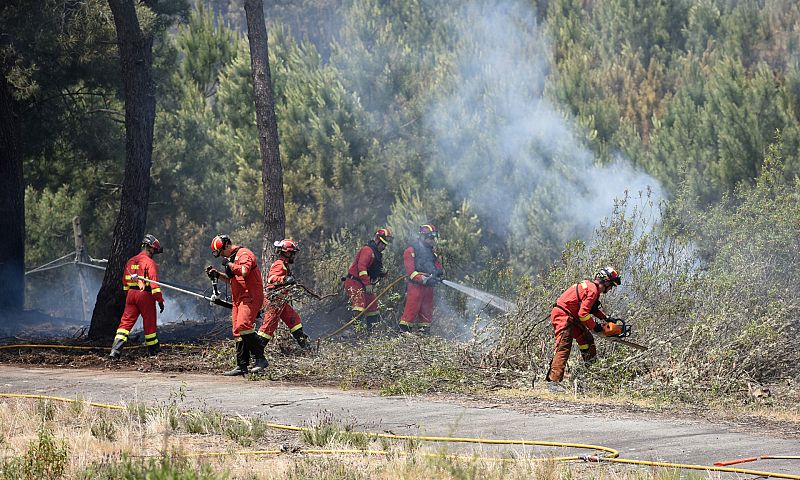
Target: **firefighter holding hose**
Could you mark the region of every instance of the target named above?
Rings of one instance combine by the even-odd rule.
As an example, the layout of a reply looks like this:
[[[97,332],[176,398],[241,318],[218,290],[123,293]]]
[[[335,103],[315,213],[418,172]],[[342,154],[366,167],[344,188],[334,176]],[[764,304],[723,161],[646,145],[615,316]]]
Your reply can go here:
[[[407,294],[405,306],[399,325],[402,332],[411,332],[413,325],[417,326],[419,333],[425,334],[429,333],[434,306],[434,287],[443,279],[444,271],[438,255],[434,252],[434,248],[438,234],[437,228],[431,224],[420,225],[418,239],[411,244],[404,252],[403,259],[407,277]]]
[[[206,268],[207,275],[213,280],[217,278],[231,285],[232,305],[232,330],[236,343],[236,367],[222,374],[226,376],[234,376],[260,372],[267,367],[268,363],[264,355],[264,349],[256,334],[255,321],[264,301],[264,297],[262,276],[255,255],[250,249],[233,244],[228,235],[217,235],[212,239],[211,248],[213,257],[222,257],[222,269],[219,270],[212,266]],[[249,369],[249,365],[251,354],[255,360],[253,369]]]
[[[126,304],[114,340],[110,354],[111,359],[118,359],[132,329],[140,315],[142,316],[145,341],[149,354],[154,355],[161,351],[157,336],[157,324],[156,303],[162,313],[164,309],[164,301],[160,286],[156,283],[152,284],[146,280],[158,281],[158,267],[153,259],[154,255],[162,253],[163,249],[159,241],[151,234],[146,234],[142,240],[140,253],[128,260],[125,265],[122,279],[123,289],[126,293]]]

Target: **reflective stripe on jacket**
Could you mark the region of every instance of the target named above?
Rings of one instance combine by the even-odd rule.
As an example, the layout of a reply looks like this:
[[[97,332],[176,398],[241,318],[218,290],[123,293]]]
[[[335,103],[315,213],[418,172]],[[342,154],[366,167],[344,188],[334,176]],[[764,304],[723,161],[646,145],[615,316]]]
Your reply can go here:
[[[147,282],[143,279],[158,281],[157,264],[144,251],[126,261],[122,278],[123,290],[127,291],[131,289],[148,291],[157,302],[163,302],[163,298],[160,285]],[[132,275],[136,275],[143,278],[132,279]]]
[[[568,288],[557,300],[556,306],[568,313],[572,317],[581,321],[590,329],[595,328],[595,322],[591,316],[593,315],[600,319],[606,319],[607,317],[604,311],[599,307],[599,290],[598,285],[594,282],[589,280],[585,280]]]

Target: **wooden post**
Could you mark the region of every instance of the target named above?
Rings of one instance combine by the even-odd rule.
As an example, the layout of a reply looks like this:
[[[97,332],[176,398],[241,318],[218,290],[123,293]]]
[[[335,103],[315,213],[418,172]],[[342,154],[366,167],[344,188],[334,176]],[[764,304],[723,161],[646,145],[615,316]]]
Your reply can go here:
[[[80,217],[76,215],[73,219],[73,226],[75,250],[76,254],[74,260],[78,275],[80,290],[81,288],[82,306],[82,318],[84,322],[90,322],[91,320],[90,294],[88,290],[88,285],[86,267],[80,263],[88,263],[90,259],[86,248],[82,231]]]

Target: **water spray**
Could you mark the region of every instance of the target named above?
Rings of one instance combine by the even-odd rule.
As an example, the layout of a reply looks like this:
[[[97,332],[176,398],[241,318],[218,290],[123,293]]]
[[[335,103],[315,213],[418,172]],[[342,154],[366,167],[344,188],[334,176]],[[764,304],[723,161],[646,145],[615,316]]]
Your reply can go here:
[[[486,305],[488,305],[507,313],[511,312],[515,308],[515,304],[496,296],[480,290],[462,285],[448,280],[441,280],[441,283],[480,301]]]
[[[512,312],[515,308],[515,304],[496,296],[480,290],[462,285],[448,280],[440,280],[443,284],[480,301],[487,305],[491,306],[506,313]],[[625,345],[641,351],[647,351],[648,347],[624,339],[619,337],[609,336],[610,337],[602,336],[606,340]],[[630,332],[628,326],[628,333]]]

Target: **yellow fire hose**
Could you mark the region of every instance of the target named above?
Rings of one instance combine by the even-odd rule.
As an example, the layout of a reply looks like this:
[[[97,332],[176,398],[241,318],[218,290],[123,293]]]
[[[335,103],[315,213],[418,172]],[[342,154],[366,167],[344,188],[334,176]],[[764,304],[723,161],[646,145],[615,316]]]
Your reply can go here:
[[[353,432],[376,438],[399,439],[411,439],[420,441],[469,443],[503,445],[530,445],[575,448],[607,452],[603,455],[590,455],[540,458],[529,459],[533,461],[573,461],[580,460],[592,462],[603,462],[669,468],[744,474],[764,477],[800,480],[800,475],[787,474],[738,468],[626,459],[619,458],[619,452],[609,447],[588,444],[526,440],[489,439],[466,437],[447,437],[404,435],[365,432]],[[0,393],[0,397],[50,400],[71,403],[83,403],[93,407],[120,410],[127,409],[122,405],[96,403],[61,397],[27,394]],[[294,452],[304,454],[340,454],[363,455],[387,455],[394,452],[370,450],[344,449],[302,449]],[[199,452],[187,454],[186,457],[207,457],[233,455],[279,455],[287,452],[280,450],[247,450],[249,451]],[[266,423],[271,428],[294,431],[309,431],[313,428],[271,423]],[[438,454],[427,454],[426,456],[476,460],[475,456],[465,456]],[[515,461],[515,459],[503,458],[480,457],[481,460],[492,461]],[[796,459],[800,457],[792,456],[763,456],[755,458],[776,458]]]
[[[368,304],[365,308],[345,324],[333,332],[318,339],[318,341],[327,340],[341,332],[347,328],[364,315],[368,310],[371,307],[385,294],[407,276],[401,275],[395,279],[377,295],[373,301]]]

